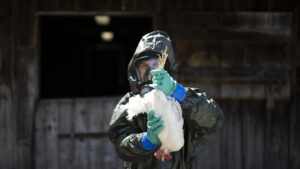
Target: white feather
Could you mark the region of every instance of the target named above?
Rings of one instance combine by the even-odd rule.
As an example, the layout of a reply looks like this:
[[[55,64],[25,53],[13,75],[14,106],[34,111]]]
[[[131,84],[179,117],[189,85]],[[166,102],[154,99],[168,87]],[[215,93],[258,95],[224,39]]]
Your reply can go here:
[[[171,152],[178,151],[182,148],[184,144],[183,125],[182,110],[180,104],[173,98],[166,95],[161,91],[156,89],[154,89],[146,94],[143,98],[138,95],[134,96],[135,97],[130,98],[129,102],[125,106],[127,110],[128,114],[127,119],[130,120],[135,116],[140,113],[144,112],[148,112],[153,109],[155,111],[155,115],[162,115],[162,119],[164,122],[164,128],[158,135],[161,142],[161,149],[167,153]]]

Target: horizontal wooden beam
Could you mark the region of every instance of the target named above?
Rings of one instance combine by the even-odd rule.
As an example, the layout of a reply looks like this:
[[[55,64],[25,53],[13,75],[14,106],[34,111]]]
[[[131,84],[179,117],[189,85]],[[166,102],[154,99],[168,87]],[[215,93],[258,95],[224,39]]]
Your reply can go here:
[[[77,139],[88,138],[99,138],[108,137],[108,132],[95,132],[93,133],[59,133],[57,136],[58,139],[69,139],[73,138]]]
[[[291,35],[291,31],[290,26],[292,23],[292,14],[287,12],[222,12],[218,13],[214,12],[192,12],[189,11],[185,12],[168,12],[167,14],[168,22],[166,23],[169,29],[168,30],[174,37],[179,39],[186,38],[196,38],[206,40],[237,40],[264,41],[285,42],[289,41]],[[186,25],[188,25],[188,31],[186,31]]]
[[[135,11],[134,12],[128,11],[92,11],[56,11],[51,12],[45,11],[40,11],[36,12],[36,15],[41,16],[87,16],[102,15],[119,16],[136,16],[134,17],[143,16],[152,16],[152,14],[144,11],[139,11],[141,12]]]
[[[212,67],[179,67],[179,74],[178,72],[179,77],[178,79],[182,81],[186,81],[203,82],[201,81],[210,82],[261,82],[265,83],[280,82],[288,82],[290,79],[290,75],[289,70],[284,68],[266,67],[251,67],[247,68],[243,67],[230,67],[226,68]]]

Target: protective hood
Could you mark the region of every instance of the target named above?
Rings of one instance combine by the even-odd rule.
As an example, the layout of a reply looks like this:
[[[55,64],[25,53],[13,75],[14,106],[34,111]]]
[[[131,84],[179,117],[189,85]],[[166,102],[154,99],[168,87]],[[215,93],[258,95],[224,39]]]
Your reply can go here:
[[[153,31],[143,36],[140,41],[131,60],[130,61],[128,67],[128,78],[130,85],[131,91],[134,93],[139,93],[140,89],[138,87],[139,82],[137,76],[136,71],[136,67],[135,62],[138,58],[142,57],[144,53],[152,52],[162,54],[162,53],[166,48],[167,46],[168,50],[167,51],[168,57],[167,59],[169,63],[169,65],[167,69],[168,73],[174,78],[172,79],[176,79],[177,69],[177,65],[175,64],[175,60],[174,51],[172,46],[170,37],[164,32],[162,31]]]

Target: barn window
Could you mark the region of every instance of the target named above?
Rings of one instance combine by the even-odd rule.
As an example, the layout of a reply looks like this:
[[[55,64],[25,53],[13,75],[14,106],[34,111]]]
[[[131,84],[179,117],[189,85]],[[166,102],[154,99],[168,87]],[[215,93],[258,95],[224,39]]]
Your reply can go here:
[[[132,56],[140,38],[146,33],[152,31],[152,21],[151,17],[131,16],[62,16],[52,16],[46,15],[40,17],[41,53],[40,94],[42,98],[84,97],[121,95],[129,91],[129,86],[127,78],[127,65]]]

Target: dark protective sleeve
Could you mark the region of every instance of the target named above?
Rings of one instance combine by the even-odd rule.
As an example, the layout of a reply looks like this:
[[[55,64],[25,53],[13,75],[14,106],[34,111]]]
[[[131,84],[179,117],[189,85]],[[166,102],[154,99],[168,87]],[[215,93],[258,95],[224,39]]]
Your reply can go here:
[[[193,132],[201,132],[201,134],[209,134],[213,132],[222,127],[225,119],[223,113],[223,112],[216,102],[212,99],[207,99],[206,94],[201,92],[199,89],[187,88],[186,87],[187,94],[186,92],[186,96],[181,104],[181,105],[183,112],[183,117],[188,124],[192,131]]]
[[[127,93],[121,100],[116,107],[113,113],[112,120],[111,118],[109,129],[109,137],[113,144],[115,145],[116,151],[121,159],[131,162],[142,162],[146,160],[147,159],[152,158],[154,153],[157,149],[157,148],[152,149],[154,150],[148,151],[143,148],[141,140],[143,135],[146,132],[142,132],[138,130],[134,121],[130,121],[126,119],[127,113],[125,109],[124,110],[124,105],[128,102],[129,96]],[[138,116],[137,118],[141,118],[136,120],[137,121],[143,121],[146,123],[145,119],[142,118]]]

